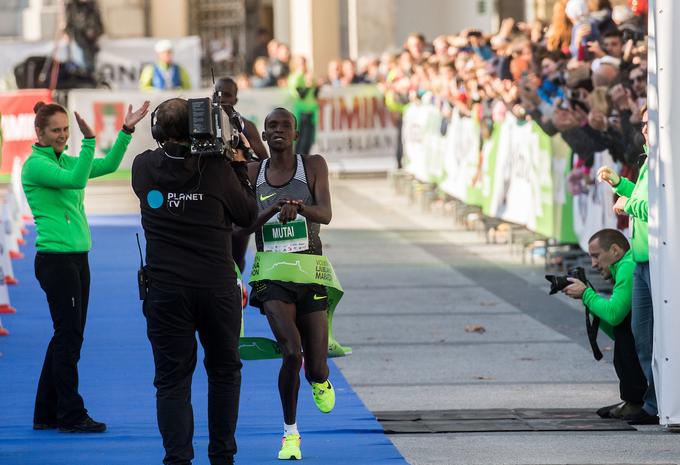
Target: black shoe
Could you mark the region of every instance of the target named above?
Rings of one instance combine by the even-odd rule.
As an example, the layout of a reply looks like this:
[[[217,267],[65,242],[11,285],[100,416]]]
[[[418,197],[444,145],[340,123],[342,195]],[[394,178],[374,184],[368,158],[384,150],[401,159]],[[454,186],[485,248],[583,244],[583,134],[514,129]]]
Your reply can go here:
[[[602,407],[596,411],[597,415],[601,417],[602,418],[612,418],[612,411],[616,408],[620,407],[623,403],[619,402],[619,403]]]
[[[59,426],[59,433],[101,433],[106,431],[106,425],[103,423],[94,421],[91,417],[87,416],[79,422],[73,424],[67,425],[63,425]]]
[[[33,425],[33,429],[36,430],[45,430],[56,429],[57,427],[56,421],[55,423],[50,422],[46,422],[44,423],[34,423]]]
[[[648,413],[642,408],[639,412],[624,416],[623,420],[628,422],[628,424],[633,425],[659,425],[659,417],[656,415],[652,415]]]

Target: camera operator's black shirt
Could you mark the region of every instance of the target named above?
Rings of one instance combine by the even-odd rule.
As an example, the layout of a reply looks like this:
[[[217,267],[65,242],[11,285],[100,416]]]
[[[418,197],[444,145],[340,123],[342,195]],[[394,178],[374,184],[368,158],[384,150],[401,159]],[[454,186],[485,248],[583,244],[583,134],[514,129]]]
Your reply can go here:
[[[146,151],[136,157],[132,167],[132,188],[139,199],[146,242],[147,275],[150,281],[193,287],[221,287],[236,278],[231,249],[232,224],[248,228],[257,219],[258,211],[254,192],[248,180],[245,163],[229,163],[227,159],[191,156],[187,147],[167,142],[162,148]]]

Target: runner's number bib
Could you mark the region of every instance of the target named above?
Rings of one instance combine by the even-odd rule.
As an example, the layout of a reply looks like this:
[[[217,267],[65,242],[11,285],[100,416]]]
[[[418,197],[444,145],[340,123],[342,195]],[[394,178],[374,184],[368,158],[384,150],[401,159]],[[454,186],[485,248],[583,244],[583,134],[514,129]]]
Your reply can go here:
[[[307,224],[305,216],[297,215],[296,219],[285,224],[280,223],[277,214],[262,226],[263,243],[265,252],[284,252],[291,253],[309,250],[309,242]]]

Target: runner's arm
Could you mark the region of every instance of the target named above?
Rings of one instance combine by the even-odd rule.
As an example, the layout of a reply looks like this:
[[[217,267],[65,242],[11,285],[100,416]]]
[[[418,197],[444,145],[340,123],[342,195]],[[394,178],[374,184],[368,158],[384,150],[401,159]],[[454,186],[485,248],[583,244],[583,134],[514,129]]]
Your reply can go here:
[[[268,152],[263,142],[255,124],[251,120],[243,119],[244,123],[246,136],[251,147],[257,156],[260,161],[269,157]]]
[[[315,200],[315,205],[301,205],[298,211],[300,215],[304,216],[310,221],[322,224],[329,224],[332,218],[331,197],[330,193],[328,167],[324,158],[320,155],[312,155],[307,157],[307,165],[309,180]]]
[[[239,227],[234,229],[233,235],[246,236],[256,231],[274,215],[280,210],[280,206],[276,204],[271,207],[271,208],[259,213],[258,217],[250,227]],[[247,167],[248,177],[254,188],[256,188],[257,178],[261,162],[257,161],[248,163]],[[277,205],[276,209],[272,208]]]

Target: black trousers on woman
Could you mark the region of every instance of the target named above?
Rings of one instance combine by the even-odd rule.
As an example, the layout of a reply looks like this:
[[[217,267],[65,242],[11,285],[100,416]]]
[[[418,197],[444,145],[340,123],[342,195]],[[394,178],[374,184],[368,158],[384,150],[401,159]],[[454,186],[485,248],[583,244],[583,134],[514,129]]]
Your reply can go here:
[[[80,422],[87,414],[83,400],[78,391],[78,363],[82,346],[88,306],[90,282],[90,273],[87,253],[49,253],[37,252],[35,259],[35,275],[46,295],[53,324],[54,332],[47,349],[37,389],[34,413],[34,423],[40,424],[65,426]]]

